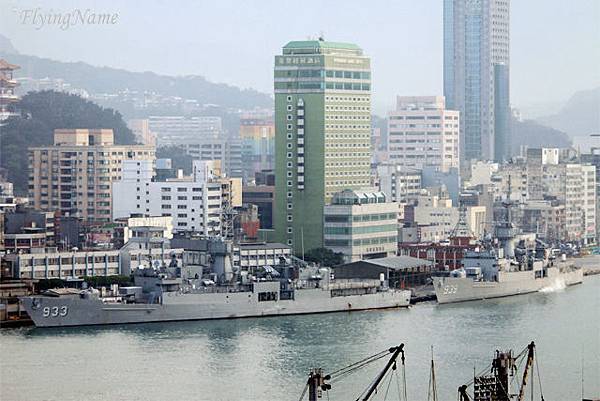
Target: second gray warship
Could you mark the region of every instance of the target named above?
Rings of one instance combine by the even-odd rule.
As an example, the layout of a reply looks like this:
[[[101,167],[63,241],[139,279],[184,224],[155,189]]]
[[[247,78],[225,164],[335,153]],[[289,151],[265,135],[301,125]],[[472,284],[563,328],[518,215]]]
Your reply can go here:
[[[538,239],[535,234],[524,234],[512,224],[510,217],[510,203],[505,205],[507,212],[507,219],[496,226],[494,235],[474,250],[465,252],[461,269],[449,272],[448,276],[432,277],[437,300],[439,304],[503,297],[536,292],[546,289],[550,290],[583,283],[583,269],[574,267],[565,257],[556,258],[551,248]]]

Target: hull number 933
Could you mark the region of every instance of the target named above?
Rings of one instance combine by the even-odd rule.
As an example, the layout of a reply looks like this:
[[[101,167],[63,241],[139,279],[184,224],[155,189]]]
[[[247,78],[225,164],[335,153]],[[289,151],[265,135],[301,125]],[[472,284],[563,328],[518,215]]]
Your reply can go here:
[[[443,294],[446,295],[456,294],[457,292],[457,286],[450,285],[446,285],[443,289]]]
[[[56,306],[52,307],[44,307],[42,311],[43,313],[43,317],[56,317],[60,316],[63,317],[67,315],[68,313],[68,307],[66,306]]]

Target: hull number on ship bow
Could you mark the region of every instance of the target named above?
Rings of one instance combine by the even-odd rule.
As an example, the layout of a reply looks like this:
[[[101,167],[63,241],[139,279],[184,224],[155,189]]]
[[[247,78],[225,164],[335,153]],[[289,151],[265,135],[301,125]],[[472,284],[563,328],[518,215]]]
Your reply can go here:
[[[66,306],[55,306],[53,307],[44,307],[42,311],[44,317],[56,317],[60,316],[63,317],[67,315],[68,313],[68,307]]]

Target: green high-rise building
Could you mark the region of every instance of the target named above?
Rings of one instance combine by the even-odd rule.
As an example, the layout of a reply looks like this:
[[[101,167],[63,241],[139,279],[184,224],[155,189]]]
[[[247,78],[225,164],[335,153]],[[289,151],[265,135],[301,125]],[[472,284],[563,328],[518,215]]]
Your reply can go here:
[[[275,57],[274,78],[275,104],[276,209],[274,215],[276,240],[293,247],[294,253],[298,254],[323,245],[323,206],[329,203],[334,193],[347,189],[357,189],[370,186],[371,83],[370,60],[357,45],[316,40],[305,41],[293,41],[284,46],[282,54]]]

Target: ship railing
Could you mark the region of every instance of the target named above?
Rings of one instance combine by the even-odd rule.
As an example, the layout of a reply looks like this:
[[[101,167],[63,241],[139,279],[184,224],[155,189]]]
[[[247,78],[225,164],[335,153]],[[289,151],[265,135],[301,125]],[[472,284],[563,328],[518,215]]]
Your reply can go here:
[[[242,285],[244,286],[211,286],[192,288],[193,287],[183,288],[181,292],[185,294],[202,294],[225,293],[229,293],[250,292],[252,291],[251,286]]]
[[[376,288],[381,286],[381,281],[376,279],[336,279],[328,284],[328,290],[339,289],[365,288]]]

